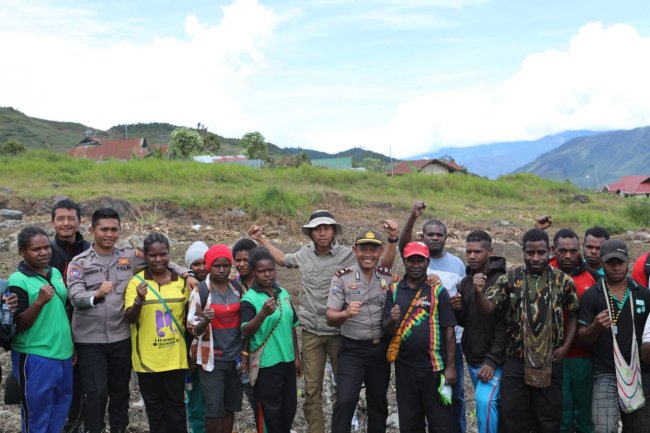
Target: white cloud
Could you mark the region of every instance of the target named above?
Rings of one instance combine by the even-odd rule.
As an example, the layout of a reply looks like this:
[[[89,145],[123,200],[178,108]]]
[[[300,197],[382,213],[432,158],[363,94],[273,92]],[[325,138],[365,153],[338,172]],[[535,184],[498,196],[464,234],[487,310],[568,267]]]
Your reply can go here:
[[[51,119],[77,121],[103,129],[118,123],[159,121],[192,126],[200,121],[221,134],[250,128],[252,123],[237,102],[237,92],[246,87],[249,77],[265,69],[268,65],[263,50],[281,22],[296,13],[279,14],[253,0],[237,0],[222,9],[223,17],[217,25],[205,24],[197,16],[187,15],[185,22],[185,39],[166,37],[139,44],[127,40],[128,34],[101,34],[102,38],[111,38],[113,42],[101,44],[96,39],[80,38],[78,26],[67,32],[67,25],[71,20],[67,13],[70,9],[58,9],[43,4],[46,15],[51,13],[60,27],[58,32],[40,32],[32,27],[43,21],[36,3],[32,2],[22,8],[18,2],[12,2],[11,12],[4,17],[13,19],[15,26],[0,29],[0,44],[3,48],[0,66],[0,105],[11,105],[33,116]],[[89,18],[85,23],[92,30],[95,19],[91,10],[73,9],[73,16]],[[100,27],[107,32],[110,24]]]
[[[312,134],[315,143],[335,142],[342,148],[353,145],[373,143],[374,148],[387,154],[390,145],[395,156],[404,157],[448,146],[458,147],[498,141],[532,139],[566,130],[585,129],[603,130],[633,128],[650,124],[650,88],[647,84],[647,78],[650,74],[650,38],[640,36],[634,27],[622,24],[605,27],[600,23],[588,23],[577,32],[564,50],[550,50],[529,55],[511,78],[497,85],[480,84],[472,87],[428,92],[401,103],[387,126],[362,130],[350,128],[327,134]]]

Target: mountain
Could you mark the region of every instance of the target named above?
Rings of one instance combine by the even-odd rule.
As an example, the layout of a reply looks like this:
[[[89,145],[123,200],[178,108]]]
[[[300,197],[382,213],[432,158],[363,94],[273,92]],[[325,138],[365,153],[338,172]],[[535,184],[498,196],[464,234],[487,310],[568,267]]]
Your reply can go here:
[[[631,130],[612,131],[592,136],[577,137],[550,151],[545,153],[515,171],[520,172],[530,172],[549,179],[568,180],[581,187],[601,189],[604,185],[612,182],[625,175],[650,175],[650,127],[644,127]]]
[[[336,158],[351,157],[354,164],[359,164],[366,158],[376,158],[386,164],[390,163],[390,157],[384,155],[379,153],[363,149],[358,147],[355,147],[350,149],[332,154],[320,151],[310,149],[294,148],[284,148],[285,151],[291,154],[297,154],[305,152],[310,159],[311,160],[315,159]],[[394,159],[393,161],[398,161]]]
[[[454,161],[464,166],[472,173],[493,178],[512,172],[514,167],[520,167],[544,153],[561,145],[571,139],[576,137],[600,134],[600,132],[580,130],[576,131],[568,131],[553,135],[549,135],[534,141],[519,141],[491,143],[461,148],[454,148],[448,147],[440,149],[434,153],[419,154],[411,159],[436,158],[445,155],[452,157]]]

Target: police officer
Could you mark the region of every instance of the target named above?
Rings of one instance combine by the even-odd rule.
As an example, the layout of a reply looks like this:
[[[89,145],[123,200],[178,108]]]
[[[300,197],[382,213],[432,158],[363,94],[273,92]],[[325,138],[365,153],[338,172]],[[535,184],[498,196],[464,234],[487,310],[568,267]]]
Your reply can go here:
[[[121,225],[119,214],[113,209],[104,208],[94,211],[90,231],[93,237],[93,244],[89,249],[73,258],[67,270],[68,297],[74,308],[72,323],[72,332],[78,359],[82,388],[84,394],[83,415],[85,432],[98,433],[104,430],[104,413],[108,401],[110,432],[125,432],[128,424],[129,388],[131,361],[130,325],[124,314],[124,297],[126,288],[136,268],[143,263],[143,259],[135,258],[134,249],[115,247],[120,235]],[[170,263],[170,268],[183,277],[188,276],[189,270]],[[187,284],[196,285],[196,280],[189,276]]]
[[[350,432],[351,424],[362,384],[365,383],[368,412],[368,433],[385,433],[388,408],[386,395],[390,376],[390,366],[386,360],[387,341],[382,326],[382,313],[389,289],[394,281],[391,269],[376,267],[384,250],[381,234],[372,230],[364,230],[356,239],[353,249],[357,262],[354,266],[338,271],[332,281],[328,299],[326,316],[328,324],[340,327],[342,339],[341,348],[338,355],[337,386],[337,396],[332,419],[332,433]],[[393,249],[395,244],[389,244]]]

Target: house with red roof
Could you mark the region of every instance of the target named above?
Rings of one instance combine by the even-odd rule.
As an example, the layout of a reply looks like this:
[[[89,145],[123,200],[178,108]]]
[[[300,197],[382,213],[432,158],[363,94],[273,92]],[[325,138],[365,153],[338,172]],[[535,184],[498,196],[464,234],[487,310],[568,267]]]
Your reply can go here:
[[[118,140],[110,140],[87,136],[73,148],[68,150],[68,154],[73,157],[93,159],[97,161],[101,161],[111,159],[126,161],[134,158],[141,159],[148,155],[156,146],[162,149],[163,155],[167,149],[167,144],[149,146],[144,137],[136,137]]]
[[[625,197],[630,196],[643,196],[650,197],[650,176],[646,175],[632,175],[630,176],[624,176],[615,182],[607,185],[603,188],[603,192],[615,193]]]
[[[437,174],[447,174],[459,172],[466,173],[466,169],[455,162],[443,159],[425,159],[421,160],[403,161],[394,166],[393,171],[390,170],[385,174],[390,175],[401,175],[418,172],[420,173]]]

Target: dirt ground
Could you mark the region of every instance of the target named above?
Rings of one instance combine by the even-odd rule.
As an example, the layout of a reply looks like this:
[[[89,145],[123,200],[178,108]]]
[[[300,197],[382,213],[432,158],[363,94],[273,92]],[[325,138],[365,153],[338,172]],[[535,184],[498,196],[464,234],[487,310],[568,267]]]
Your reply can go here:
[[[124,216],[122,240],[140,246],[145,235],[153,231],[159,231],[167,235],[171,242],[172,259],[183,264],[185,250],[194,240],[204,240],[207,244],[224,243],[231,245],[245,234],[247,228],[254,223],[264,226],[267,234],[281,249],[288,252],[297,250],[306,240],[299,227],[305,222],[297,219],[266,217],[254,221],[241,211],[228,209],[220,212],[200,213],[187,212],[174,206],[158,203],[137,208],[121,201],[108,198],[100,198],[83,204],[82,230],[86,231],[90,215],[95,208],[103,206],[114,206]],[[464,259],[464,238],[469,231],[480,228],[488,231],[494,237],[494,254],[506,257],[509,267],[523,263],[520,240],[526,228],[505,220],[467,222],[447,221],[449,235],[446,249]],[[1,194],[0,199],[4,207],[22,210],[25,214],[23,220],[12,222],[0,222],[0,278],[6,278],[15,268],[19,260],[15,246],[15,235],[25,226],[36,225],[49,229],[49,210],[53,201],[60,198],[39,202],[19,200],[9,195]],[[341,203],[334,200],[322,205],[332,211],[344,228],[341,243],[350,244],[356,234],[365,228],[380,228],[383,221],[393,217],[401,226],[409,215],[382,203],[364,208],[347,208]],[[133,383],[132,391],[129,432],[142,433],[149,431],[137,385]],[[0,404],[0,432],[20,432],[20,412],[18,407]],[[278,281],[296,297],[301,294],[298,271],[280,268],[278,274]],[[467,374],[465,382],[467,405],[468,433],[477,432],[474,414],[474,392]],[[252,412],[245,401],[243,411],[237,415],[236,427],[239,432],[255,431]],[[396,421],[397,410],[393,382],[389,390],[389,432],[397,432]],[[301,378],[298,382],[299,405],[293,428],[298,432],[306,431],[302,408],[303,385]],[[636,257],[650,248],[648,244],[637,242],[628,242],[631,257]],[[359,431],[365,431],[365,405],[363,400],[358,407]],[[0,364],[5,376],[10,367],[9,353],[0,353]],[[325,394],[331,394],[331,379],[326,377]],[[331,402],[324,405],[327,419],[331,418]],[[396,263],[395,270],[398,274],[404,273],[401,263]],[[429,217],[445,217],[427,212],[421,221]],[[420,220],[415,229],[421,229]]]

